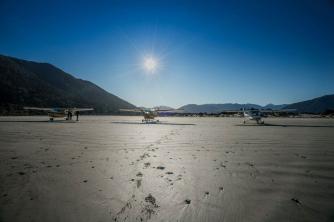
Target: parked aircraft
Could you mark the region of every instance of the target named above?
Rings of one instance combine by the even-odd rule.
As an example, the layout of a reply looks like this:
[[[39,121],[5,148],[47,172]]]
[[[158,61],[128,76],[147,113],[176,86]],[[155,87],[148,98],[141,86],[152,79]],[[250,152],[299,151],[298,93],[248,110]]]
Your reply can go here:
[[[182,111],[179,109],[170,109],[152,108],[136,108],[134,109],[120,109],[120,111],[127,112],[131,112],[140,113],[143,115],[144,119],[142,119],[142,122],[145,123],[157,123],[160,121],[154,118],[159,116],[159,113],[166,112],[175,112]]]
[[[31,110],[42,111],[47,112],[49,117],[50,121],[52,121],[56,118],[64,118],[67,120],[72,120],[72,116],[75,115],[76,115],[76,121],[78,121],[80,112],[89,111],[95,110],[92,108],[49,108],[31,107],[24,107],[25,110]]]
[[[294,109],[289,109],[271,110],[252,109],[249,110],[243,109],[241,110],[235,110],[223,111],[223,113],[238,113],[243,114],[244,118],[243,124],[246,124],[246,122],[252,120],[252,121],[256,121],[257,124],[264,124],[264,122],[263,117],[268,114],[283,113],[293,113],[297,111]]]

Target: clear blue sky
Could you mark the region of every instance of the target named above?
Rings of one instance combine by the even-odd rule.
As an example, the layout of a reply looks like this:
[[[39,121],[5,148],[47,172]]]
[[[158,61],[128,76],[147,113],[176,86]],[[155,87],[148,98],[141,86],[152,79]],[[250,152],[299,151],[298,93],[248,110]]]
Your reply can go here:
[[[271,1],[248,0],[242,1],[132,1],[76,1],[0,0],[0,54],[8,55],[25,59],[50,63],[77,77],[91,81],[112,93],[138,106],[166,105],[176,107],[190,103],[220,103],[229,102],[266,104],[271,103],[277,104],[294,102],[334,93],[334,2],[329,0],[310,1],[306,0],[298,1],[283,0]],[[152,74],[143,69],[143,60],[148,54],[158,60],[157,70]]]

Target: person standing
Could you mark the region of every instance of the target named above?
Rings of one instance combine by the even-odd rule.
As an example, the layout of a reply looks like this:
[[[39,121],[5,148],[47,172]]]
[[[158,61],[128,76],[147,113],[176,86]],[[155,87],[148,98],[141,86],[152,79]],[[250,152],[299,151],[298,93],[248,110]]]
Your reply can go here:
[[[76,111],[75,115],[76,113],[76,121],[80,120],[79,119],[79,111]]]

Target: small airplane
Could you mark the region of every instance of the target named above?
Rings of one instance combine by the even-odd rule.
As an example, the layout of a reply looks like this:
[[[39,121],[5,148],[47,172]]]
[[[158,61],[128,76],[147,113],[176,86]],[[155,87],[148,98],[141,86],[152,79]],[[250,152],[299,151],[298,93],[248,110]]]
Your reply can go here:
[[[55,117],[56,118],[64,118],[67,120],[72,120],[72,116],[75,115],[76,115],[76,121],[79,121],[79,116],[80,112],[89,111],[95,110],[92,108],[48,108],[30,107],[24,107],[25,110],[30,110],[43,111],[47,112],[49,117],[50,121],[53,121]]]
[[[243,108],[242,110],[237,110],[223,111],[223,113],[238,113],[243,114],[244,119],[243,124],[246,124],[246,122],[251,120],[256,121],[257,124],[264,124],[263,116],[264,118],[266,114],[283,113],[292,113],[296,112],[296,109],[287,109],[273,110],[267,109],[269,110],[253,109],[247,110]]]
[[[159,116],[159,113],[168,112],[175,112],[182,111],[179,109],[171,109],[173,108],[167,109],[162,109],[158,107],[155,108],[144,108],[126,109],[121,109],[118,111],[129,112],[142,113],[144,119],[142,119],[142,122],[145,123],[159,123],[159,120],[158,120],[154,118]]]

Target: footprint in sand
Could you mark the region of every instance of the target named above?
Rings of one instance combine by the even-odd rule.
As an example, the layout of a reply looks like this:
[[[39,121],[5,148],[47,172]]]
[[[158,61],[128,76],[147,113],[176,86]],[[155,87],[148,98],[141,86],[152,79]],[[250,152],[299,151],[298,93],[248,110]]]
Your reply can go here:
[[[141,158],[139,159],[144,160],[142,159],[146,158],[151,156],[147,153],[145,153],[139,157]]]
[[[137,180],[137,187],[138,189],[141,185],[142,180],[140,179],[141,180]]]
[[[157,205],[156,200],[150,193],[146,198],[145,196],[145,202],[147,203],[144,207],[141,212],[142,212],[142,217],[140,219],[142,222],[144,217],[146,221],[147,220],[150,220],[152,215],[155,214],[156,214],[156,209],[160,207],[161,206]]]
[[[150,194],[146,197],[145,198],[145,202],[147,202],[151,204],[155,207],[159,207],[156,203],[156,199]]]
[[[180,174],[178,175],[176,180],[181,180],[182,179],[182,175]]]
[[[227,166],[222,163],[220,163],[220,166],[224,168],[227,168],[225,167]]]
[[[166,182],[168,183],[172,182],[172,180],[168,178],[165,178]]]
[[[296,198],[291,198],[291,200],[297,204],[299,204],[300,206],[301,202]]]

